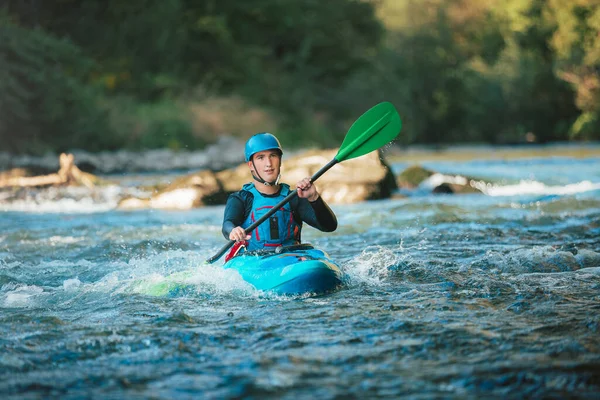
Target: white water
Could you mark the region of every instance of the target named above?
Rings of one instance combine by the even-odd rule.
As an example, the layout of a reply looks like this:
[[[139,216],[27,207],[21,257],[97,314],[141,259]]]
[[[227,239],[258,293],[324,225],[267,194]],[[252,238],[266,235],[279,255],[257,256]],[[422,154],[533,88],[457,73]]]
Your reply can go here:
[[[600,183],[594,183],[588,180],[571,184],[563,185],[547,185],[541,182],[535,181],[521,181],[517,184],[509,185],[503,185],[487,184],[484,182],[473,182],[472,186],[480,190],[485,194],[491,196],[513,196],[539,194],[540,195],[568,195],[593,191],[600,190]]]
[[[225,243],[220,231],[222,205],[175,212],[157,210],[88,212],[0,212],[0,398],[244,398],[545,398],[564,397],[597,398],[600,392],[599,371],[600,201],[594,186],[600,182],[593,174],[558,173],[555,160],[535,163],[535,174],[522,165],[502,164],[511,168],[509,180],[497,179],[495,189],[514,186],[510,195],[437,196],[430,193],[351,205],[334,206],[340,225],[332,234],[305,227],[302,239],[326,250],[347,276],[344,287],[326,296],[286,298],[265,295],[249,287],[236,273],[220,268],[221,262],[207,267],[203,263]],[[563,190],[565,194],[530,195],[532,185],[545,190]],[[145,286],[164,285],[164,292],[148,296]],[[472,176],[466,171],[454,170],[447,164],[446,176]],[[485,163],[467,167],[485,172]],[[37,205],[55,201],[41,196]],[[584,161],[588,173],[594,167]]]

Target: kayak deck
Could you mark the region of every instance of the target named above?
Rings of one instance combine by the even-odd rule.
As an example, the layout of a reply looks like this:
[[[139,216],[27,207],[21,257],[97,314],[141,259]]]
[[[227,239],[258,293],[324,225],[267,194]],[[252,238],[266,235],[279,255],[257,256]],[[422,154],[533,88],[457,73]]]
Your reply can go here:
[[[260,251],[243,253],[229,260],[223,267],[237,270],[244,280],[251,284],[258,290],[271,291],[280,294],[322,293],[334,290],[342,284],[342,273],[338,266],[333,262],[325,252],[308,244],[280,247],[272,251]]]

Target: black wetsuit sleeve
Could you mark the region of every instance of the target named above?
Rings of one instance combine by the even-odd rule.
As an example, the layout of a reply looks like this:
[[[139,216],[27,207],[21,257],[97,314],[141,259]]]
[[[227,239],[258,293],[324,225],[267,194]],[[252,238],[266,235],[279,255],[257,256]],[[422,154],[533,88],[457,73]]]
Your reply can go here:
[[[323,199],[319,196],[315,202],[310,202],[304,198],[297,198],[297,205],[296,209],[297,217],[311,226],[325,232],[334,232],[337,228],[337,218],[333,212]]]
[[[225,208],[222,229],[222,233],[225,238],[229,240],[229,234],[234,228],[243,224],[250,210],[252,203],[252,196],[250,193],[241,191],[231,194],[228,198]]]

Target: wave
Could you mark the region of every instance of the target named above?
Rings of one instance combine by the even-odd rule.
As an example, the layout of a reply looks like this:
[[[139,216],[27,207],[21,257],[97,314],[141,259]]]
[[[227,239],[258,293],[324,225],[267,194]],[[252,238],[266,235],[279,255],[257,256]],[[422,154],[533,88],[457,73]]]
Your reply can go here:
[[[488,251],[483,259],[476,261],[473,266],[488,270],[496,270],[503,273],[520,274],[532,274],[539,273],[546,274],[577,271],[581,269],[594,268],[600,266],[600,254],[591,250],[574,248],[570,251],[562,249],[557,249],[552,246],[537,246],[504,251]]]
[[[417,193],[424,194],[429,194],[435,188],[443,184],[450,184],[462,186],[470,186],[480,191],[485,195],[497,197],[502,196],[535,195],[567,195],[600,190],[600,182],[593,182],[588,180],[562,185],[551,185],[535,180],[521,180],[516,183],[505,184],[474,180],[461,175],[454,175],[435,173],[421,183],[417,189]]]
[[[257,297],[261,295],[235,271],[223,269],[220,265],[204,265],[204,255],[196,251],[171,250],[142,257],[135,257],[128,260],[116,260],[101,264],[85,260],[73,262],[59,260],[45,261],[35,265],[24,266],[19,262],[14,263],[15,270],[0,281],[0,308],[24,308],[54,306],[69,306],[75,303],[85,303],[102,304],[106,301],[113,301],[116,295],[130,296],[135,295],[163,297],[184,297],[201,298],[229,296],[240,298]],[[51,272],[51,276],[40,276],[40,270]],[[10,265],[3,264],[3,269],[9,270]],[[98,267],[102,267],[103,273],[98,273]]]
[[[49,213],[93,213],[104,212],[112,210],[116,207],[116,203],[97,203],[91,198],[78,200],[70,199],[64,199],[53,201],[38,202],[33,200],[22,200],[7,204],[0,204],[0,211],[9,212]]]
[[[255,291],[253,287],[242,279],[240,275],[235,271],[231,270],[226,270],[219,266],[204,266],[164,275],[157,273],[153,273],[143,277],[129,281],[118,291],[123,292],[131,292],[144,295],[155,296],[164,296],[171,297],[190,294],[213,295],[222,295],[233,294],[243,297],[254,294]]]
[[[86,188],[78,187],[53,187],[45,189],[24,191],[13,194],[9,192],[0,193],[0,211],[9,212],[50,213],[93,213],[104,212],[115,209],[118,203],[125,193],[126,190],[116,185],[112,185],[106,187],[98,188],[92,191]]]
[[[3,307],[12,308],[24,308],[33,306],[35,298],[45,291],[42,287],[34,285],[27,285],[10,283],[3,286],[1,291],[4,295],[1,303]]]
[[[481,182],[471,181],[471,186],[481,191],[488,196],[500,196],[537,195],[568,195],[598,190],[600,190],[600,183],[594,183],[590,181],[583,181],[576,183],[564,185],[547,185],[539,181],[525,180],[521,180],[519,183],[507,185],[492,184]]]

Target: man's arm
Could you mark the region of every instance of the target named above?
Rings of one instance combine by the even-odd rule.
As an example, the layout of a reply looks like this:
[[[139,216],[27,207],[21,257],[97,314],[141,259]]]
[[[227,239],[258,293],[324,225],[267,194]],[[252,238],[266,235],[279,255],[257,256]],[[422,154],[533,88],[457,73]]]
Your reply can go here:
[[[303,198],[298,198],[297,214],[300,219],[315,228],[325,232],[334,232],[337,228],[337,219],[334,213],[320,195],[313,203]]]
[[[242,225],[245,219],[245,211],[246,207],[245,200],[238,192],[230,195],[227,200],[225,208],[222,229],[222,233],[225,238],[229,240],[230,233],[234,228]]]

